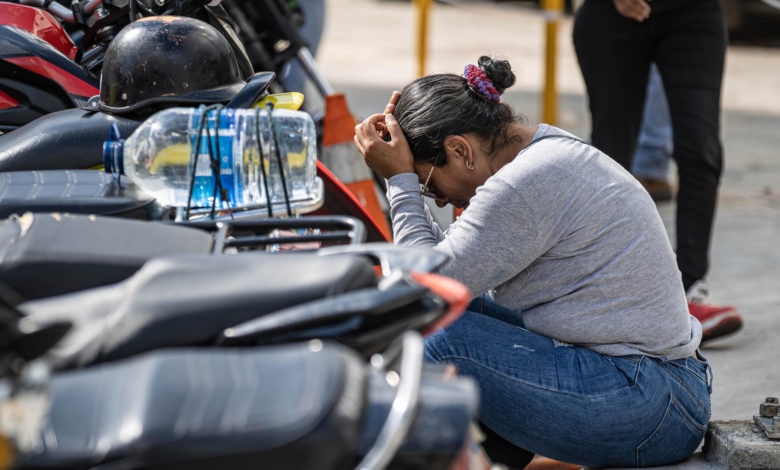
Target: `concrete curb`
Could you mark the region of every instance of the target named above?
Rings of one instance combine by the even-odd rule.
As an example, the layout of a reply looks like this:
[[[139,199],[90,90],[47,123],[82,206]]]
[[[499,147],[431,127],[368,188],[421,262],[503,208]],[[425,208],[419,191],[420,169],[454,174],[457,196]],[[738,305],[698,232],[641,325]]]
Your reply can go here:
[[[709,461],[719,464],[730,469],[750,469],[763,470],[780,469],[780,441],[768,439],[752,421],[743,420],[711,421],[705,440],[704,453]]]

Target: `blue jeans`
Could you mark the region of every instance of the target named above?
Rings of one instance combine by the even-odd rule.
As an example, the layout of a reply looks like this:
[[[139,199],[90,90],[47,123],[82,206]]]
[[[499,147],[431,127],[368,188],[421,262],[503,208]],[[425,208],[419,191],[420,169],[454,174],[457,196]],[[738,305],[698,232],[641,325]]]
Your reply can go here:
[[[673,152],[673,137],[670,113],[661,77],[657,67],[653,62],[650,70],[637,148],[633,158],[632,173],[639,177],[666,182],[668,170]]]
[[[695,357],[673,360],[640,355],[618,357],[603,355],[589,349],[566,344],[523,329],[521,316],[490,301],[477,299],[458,321],[426,339],[426,356],[429,361],[454,363],[461,374],[474,377],[479,382],[481,393],[480,421],[499,435],[521,448],[558,460],[589,466],[656,466],[683,460],[693,453],[703,439],[710,414],[711,374],[708,363]]]

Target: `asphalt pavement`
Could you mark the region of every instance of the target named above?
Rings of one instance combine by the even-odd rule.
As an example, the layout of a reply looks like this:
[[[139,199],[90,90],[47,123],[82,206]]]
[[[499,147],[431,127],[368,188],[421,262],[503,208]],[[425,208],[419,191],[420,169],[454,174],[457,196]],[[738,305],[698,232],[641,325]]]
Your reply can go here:
[[[725,165],[712,244],[709,281],[713,302],[735,305],[745,318],[744,329],[734,335],[707,343],[702,350],[714,368],[713,420],[751,419],[766,396],[780,396],[780,266],[780,64],[780,48],[742,46],[729,47],[724,81],[722,138],[725,152]],[[399,0],[327,0],[324,33],[317,60],[323,73],[337,91],[345,93],[353,113],[360,118],[382,110],[391,92],[417,77],[415,4]],[[430,14],[427,73],[446,72],[458,73],[484,53],[510,60],[519,82],[507,91],[504,98],[531,122],[539,122],[543,78],[544,18],[532,4],[515,2],[475,2],[435,3]],[[590,128],[584,87],[571,42],[572,17],[563,17],[559,26],[557,87],[559,92],[558,126],[586,139]],[[674,202],[658,205],[669,230],[673,230]]]

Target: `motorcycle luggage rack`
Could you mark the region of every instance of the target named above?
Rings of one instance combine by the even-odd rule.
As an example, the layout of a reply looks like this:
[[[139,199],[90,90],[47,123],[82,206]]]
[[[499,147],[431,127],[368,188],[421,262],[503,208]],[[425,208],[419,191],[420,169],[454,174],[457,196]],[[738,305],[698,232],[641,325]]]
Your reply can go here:
[[[409,434],[418,412],[422,379],[424,348],[423,340],[419,333],[412,331],[407,331],[381,355],[374,355],[371,359],[372,366],[376,369],[383,369],[386,365],[397,364],[395,373],[397,378],[397,391],[388,415],[374,444],[355,468],[359,470],[374,470],[385,469],[399,450],[404,440]]]
[[[250,250],[268,247],[274,245],[317,243],[332,245],[340,244],[355,245],[363,243],[366,238],[366,230],[364,225],[359,219],[348,216],[334,216],[306,216],[288,219],[284,218],[250,219],[195,220],[176,222],[176,224],[201,229],[213,233],[214,240],[212,248],[212,254],[221,254],[229,250]],[[290,231],[290,234],[282,234],[281,231]],[[295,232],[305,230],[305,233]]]

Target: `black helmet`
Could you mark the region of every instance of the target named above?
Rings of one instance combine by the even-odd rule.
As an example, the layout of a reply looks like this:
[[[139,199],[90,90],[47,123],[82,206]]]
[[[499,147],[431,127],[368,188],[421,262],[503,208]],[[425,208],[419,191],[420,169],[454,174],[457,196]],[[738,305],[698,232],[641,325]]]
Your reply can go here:
[[[193,104],[227,102],[247,84],[242,79],[238,64],[228,41],[213,27],[207,23],[193,18],[173,16],[155,16],[138,20],[123,28],[107,49],[101,73],[99,108],[105,112],[120,114],[134,112],[145,107],[163,103]]]

